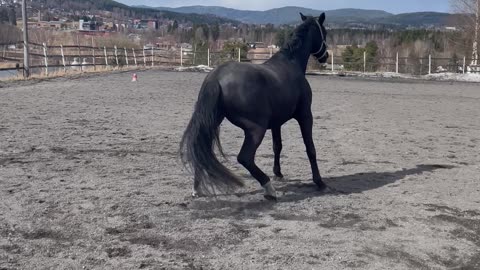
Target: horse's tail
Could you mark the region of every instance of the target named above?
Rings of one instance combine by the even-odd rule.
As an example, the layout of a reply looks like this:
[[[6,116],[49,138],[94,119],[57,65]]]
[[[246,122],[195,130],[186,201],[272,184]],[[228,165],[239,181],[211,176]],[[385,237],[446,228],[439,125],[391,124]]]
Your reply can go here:
[[[195,183],[196,191],[206,195],[214,193],[217,190],[221,192],[229,192],[238,187],[243,186],[243,182],[219,162],[213,149],[216,144],[221,155],[225,157],[220,142],[219,134],[221,121],[223,120],[224,116],[220,102],[221,98],[221,87],[216,79],[205,82],[202,86],[192,117],[183,135],[180,145],[180,154],[182,162],[187,168],[193,170],[195,175]]]

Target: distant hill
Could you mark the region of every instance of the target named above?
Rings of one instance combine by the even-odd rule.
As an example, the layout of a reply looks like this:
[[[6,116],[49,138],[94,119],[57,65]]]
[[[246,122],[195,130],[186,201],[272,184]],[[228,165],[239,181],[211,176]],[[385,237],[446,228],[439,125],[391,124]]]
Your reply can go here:
[[[160,10],[150,7],[143,6],[139,7],[133,7],[111,0],[50,0],[45,2],[37,2],[33,1],[31,5],[35,7],[37,5],[43,5],[43,7],[52,8],[57,8],[74,11],[89,11],[102,10],[120,13],[126,17],[131,18],[144,16],[154,18],[164,18],[181,21],[196,23],[204,23],[208,24],[219,23],[232,23],[237,24],[240,22],[233,20],[209,14],[189,14],[187,15],[183,13],[167,10]]]
[[[382,24],[383,25],[398,27],[406,27],[410,26],[417,27],[443,26],[448,25],[448,18],[452,15],[447,13],[429,12],[406,13],[396,15],[380,10],[346,9],[338,9],[336,10],[329,10],[325,11],[327,15],[327,22],[332,24],[343,25],[367,24],[374,25]],[[187,6],[178,8],[158,7],[155,9],[183,13],[210,14],[217,16],[252,24],[265,24],[270,23],[278,25],[281,24],[292,24],[300,22],[299,12],[309,15],[318,15],[324,11],[300,7],[290,6],[262,11],[240,10],[215,6]]]
[[[400,14],[384,18],[377,20],[377,23],[390,25],[411,26],[418,27],[430,25],[433,26],[439,26],[448,25],[449,20],[453,14],[446,13],[430,12],[417,12],[415,13],[408,13]]]
[[[300,20],[299,11],[306,15],[311,15],[318,16],[324,11],[312,9],[292,6],[290,6],[262,11],[240,10],[215,6],[187,6],[178,8],[158,7],[156,9],[185,13],[210,14],[239,21],[246,23],[259,24],[265,24],[269,23],[276,24],[287,24],[298,21]],[[368,20],[392,16],[393,14],[384,11],[376,10],[348,9],[340,9],[327,11],[326,12],[328,20],[334,22],[347,19],[350,20]]]

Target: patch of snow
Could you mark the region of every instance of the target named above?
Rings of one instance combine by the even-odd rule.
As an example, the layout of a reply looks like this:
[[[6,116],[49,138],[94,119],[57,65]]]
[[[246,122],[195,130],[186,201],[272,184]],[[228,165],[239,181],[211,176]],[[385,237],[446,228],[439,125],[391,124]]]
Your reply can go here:
[[[409,79],[413,79],[417,78],[416,76],[409,74],[404,74],[392,72],[378,72],[374,73],[365,73],[360,76],[365,77],[370,77],[389,78],[396,78]]]
[[[175,68],[175,71],[186,72],[209,72],[213,70],[213,68],[205,65],[199,65],[197,66],[179,67]]]
[[[408,74],[404,74],[392,72],[370,72],[366,73],[358,72],[347,72],[337,71],[333,72],[329,71],[311,71],[306,73],[309,75],[325,75],[348,76],[354,76],[370,78],[389,78],[396,79],[394,78],[405,79],[422,79],[426,80],[449,81],[474,82],[480,82],[480,73],[454,73],[444,72],[427,75],[420,76]],[[214,68],[203,65],[199,65],[197,66],[191,66],[179,67],[175,68],[175,71],[184,72],[211,72]]]
[[[480,82],[480,73],[467,73],[463,74],[455,73],[436,73],[438,74],[425,75],[425,79],[444,81],[454,81],[473,82]]]
[[[370,72],[366,73],[358,72],[341,72],[321,71],[319,72],[307,72],[307,75],[324,75],[347,76],[352,77],[375,78],[407,79],[414,80],[418,80],[447,81],[472,82],[480,82],[480,73],[447,73],[449,72],[436,73],[428,75],[416,75],[406,74],[391,72]]]

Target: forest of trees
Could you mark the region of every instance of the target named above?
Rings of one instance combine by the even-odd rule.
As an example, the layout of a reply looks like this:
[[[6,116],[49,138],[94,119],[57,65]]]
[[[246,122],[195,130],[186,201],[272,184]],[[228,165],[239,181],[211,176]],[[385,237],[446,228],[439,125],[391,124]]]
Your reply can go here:
[[[0,8],[0,23],[8,24],[12,25],[16,25],[16,11],[14,7],[12,6],[3,6],[1,7]]]
[[[392,68],[392,62],[398,52],[400,58],[410,58],[404,62],[410,66],[406,72],[419,73],[425,72],[427,64],[424,59],[431,55],[435,58],[453,59],[456,64],[461,61],[465,55],[468,59],[471,55],[471,37],[459,31],[419,30],[399,30],[395,31],[383,30],[337,29],[330,29],[328,32],[327,41],[329,48],[334,50],[334,56],[343,61],[352,62],[346,65],[345,69],[356,70],[363,70],[363,51],[367,49],[367,70],[373,70],[388,64]],[[235,40],[238,48],[240,46],[238,41],[249,42],[262,42],[266,45],[273,44],[282,47],[289,38],[294,29],[293,25],[276,27],[269,25],[263,26],[242,24],[235,28],[219,25],[195,24],[189,29],[179,29],[175,22],[169,29],[168,34],[175,38],[177,42],[193,44],[196,48],[209,48],[215,50],[220,49],[217,40]],[[350,46],[347,50],[345,56],[343,51],[346,46]],[[447,63],[442,65],[453,65]]]
[[[21,34],[19,30],[16,26],[16,12],[14,6],[2,6],[0,9],[0,44],[13,43],[17,42],[21,40]]]
[[[480,0],[451,0],[452,7],[455,12],[460,13],[466,15],[461,17],[457,19],[457,25],[468,38],[465,40],[471,49],[471,64],[476,66],[480,65],[479,59],[480,43]],[[480,68],[477,69],[480,71]]]
[[[100,10],[108,11],[112,12],[114,17],[118,19],[134,18],[147,19],[155,18],[156,19],[162,18],[174,20],[181,22],[188,22],[200,24],[205,23],[205,24],[224,23],[239,23],[235,21],[211,15],[189,14],[184,14],[167,11],[160,11],[152,8],[132,7],[110,0],[36,0],[31,3],[32,6],[37,9],[41,7],[45,9],[53,8],[56,9],[61,9],[67,11],[82,11],[91,13]]]
[[[345,64],[345,69],[350,70],[359,71],[363,71],[363,70],[372,72],[377,70],[378,64],[377,58],[378,54],[378,44],[374,41],[369,41],[364,48],[360,48],[356,45],[348,46],[342,55],[342,59]],[[366,60],[367,65],[364,67],[364,60]],[[363,57],[366,56],[366,59]]]

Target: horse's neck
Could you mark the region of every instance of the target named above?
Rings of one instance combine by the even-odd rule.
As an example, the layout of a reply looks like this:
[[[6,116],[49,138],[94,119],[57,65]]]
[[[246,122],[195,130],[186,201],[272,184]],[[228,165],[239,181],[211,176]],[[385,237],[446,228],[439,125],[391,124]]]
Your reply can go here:
[[[294,62],[296,66],[300,69],[303,74],[305,74],[308,63],[308,62],[310,55],[310,49],[309,45],[305,42],[302,42],[302,46],[301,47],[294,50],[295,51],[286,52],[282,49],[281,51],[277,52],[275,56],[272,59],[272,61],[290,61]]]
[[[293,52],[294,58],[296,62],[298,62],[299,65],[303,73],[305,74],[306,72],[307,67],[309,58],[310,56],[310,46],[304,42],[303,41],[302,47]]]

